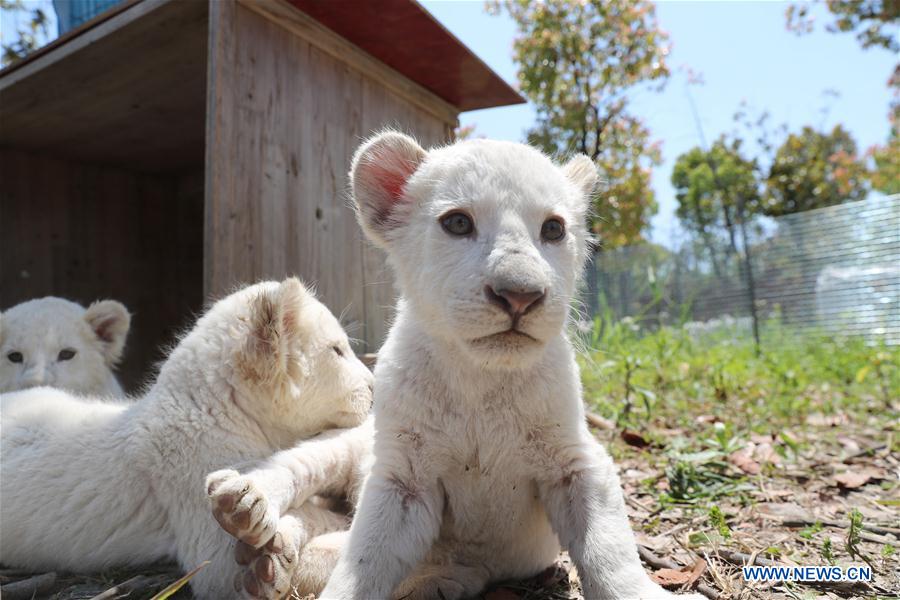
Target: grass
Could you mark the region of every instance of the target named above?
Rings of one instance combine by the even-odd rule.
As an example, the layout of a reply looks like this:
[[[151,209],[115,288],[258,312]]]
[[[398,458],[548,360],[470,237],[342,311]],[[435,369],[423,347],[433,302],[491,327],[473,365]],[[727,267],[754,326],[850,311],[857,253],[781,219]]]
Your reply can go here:
[[[748,333],[737,328],[644,327],[639,319],[615,319],[599,317],[587,333],[581,363],[587,408],[616,424],[612,430],[596,432],[618,462],[638,539],[654,541],[656,554],[675,556],[685,566],[702,556],[710,567],[702,579],[726,598],[752,598],[861,597],[896,597],[900,592],[900,561],[895,550],[900,522],[898,471],[900,467],[900,349],[868,344],[859,338],[836,338],[766,323],[759,353]],[[721,549],[767,557],[788,564],[869,564],[876,574],[875,584],[866,590],[809,588],[799,584],[780,584],[764,589],[741,581],[738,569],[717,558]],[[866,532],[880,524],[892,530],[881,536]],[[784,518],[785,511],[806,516]]]
[[[742,422],[732,424],[736,431],[770,429],[774,418],[780,427],[801,424],[811,413],[832,414],[845,410],[864,417],[876,413],[897,416],[892,400],[900,397],[900,349],[868,345],[859,338],[836,338],[810,333],[798,334],[769,323],[758,356],[751,338],[729,327],[698,336],[680,327],[664,327],[646,334],[633,319],[611,322],[597,319],[588,344],[595,349],[583,359],[582,369],[587,401],[599,413],[624,425],[636,426],[660,418],[694,428],[693,420],[702,413],[716,417],[716,422],[730,424],[738,411]]]

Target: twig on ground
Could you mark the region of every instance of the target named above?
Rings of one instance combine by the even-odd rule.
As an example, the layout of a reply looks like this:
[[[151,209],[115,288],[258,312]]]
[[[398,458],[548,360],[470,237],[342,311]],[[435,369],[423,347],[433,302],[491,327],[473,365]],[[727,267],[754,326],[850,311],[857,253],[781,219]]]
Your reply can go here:
[[[889,545],[893,546],[899,542],[896,536],[884,536],[864,531],[859,533],[860,539],[884,545]]]
[[[588,424],[596,428],[606,430],[611,430],[615,429],[615,423],[612,421],[590,411],[586,411],[585,417]]]
[[[679,524],[667,531],[659,534],[659,537],[670,537],[674,539],[675,535],[686,529],[690,528],[707,519],[707,515],[701,515],[688,521]]]
[[[837,521],[825,519],[807,519],[793,517],[781,520],[783,525],[789,527],[799,527],[812,526],[819,522],[821,525],[834,528],[845,529],[850,527],[849,521]],[[900,536],[900,528],[875,525],[863,522],[862,529],[878,534]],[[877,538],[869,540],[883,544],[894,543],[897,541],[875,536]]]
[[[626,502],[634,508],[640,510],[648,512],[652,512],[653,508],[646,505],[638,501],[630,496],[626,494],[624,497]]]
[[[27,579],[6,584],[0,587],[0,596],[5,600],[29,600],[32,598],[47,594],[55,585],[57,576],[55,572],[51,572],[31,577]]]
[[[704,552],[703,556],[708,566],[707,572],[714,585],[722,592],[718,595],[733,599],[741,598],[741,586],[740,582],[736,585],[734,577],[729,575],[728,571],[731,570],[731,565],[714,555]],[[727,565],[728,569],[722,567]]]
[[[671,560],[657,556],[647,548],[638,544],[638,549],[641,559],[650,566],[657,569],[664,568],[680,570],[684,567]],[[707,585],[702,583],[698,583],[696,588],[698,592],[712,600],[718,598],[718,591]]]
[[[109,600],[124,595],[132,595],[136,593],[158,588],[163,586],[171,580],[171,576],[167,575],[159,575],[153,576],[137,575],[91,598],[91,600]]]
[[[862,449],[845,457],[842,461],[845,464],[857,458],[869,455],[873,455],[884,450],[888,447],[887,444],[880,444],[878,445]]]

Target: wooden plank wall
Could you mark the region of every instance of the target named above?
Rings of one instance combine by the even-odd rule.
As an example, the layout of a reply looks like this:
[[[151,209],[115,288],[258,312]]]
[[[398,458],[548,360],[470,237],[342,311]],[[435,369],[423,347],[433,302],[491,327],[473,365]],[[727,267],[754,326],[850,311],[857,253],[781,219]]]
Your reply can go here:
[[[0,274],[0,308],[5,309],[27,299],[52,295],[64,297],[85,304],[104,297],[122,301],[133,313],[132,327],[120,373],[123,384],[132,392],[152,375],[152,366],[164,357],[160,347],[173,341],[178,330],[190,324],[191,316],[202,309],[203,178],[199,168],[172,176],[143,175],[120,169],[76,162],[18,150],[0,149]]]
[[[335,55],[341,40],[327,39],[327,32],[311,41],[304,27],[309,25],[295,9],[273,2],[210,3],[211,30],[206,195],[205,290],[217,295],[240,283],[295,274],[317,287],[320,298],[343,319],[352,336],[362,340],[358,350],[375,351],[384,339],[394,300],[391,278],[380,251],[365,243],[348,202],[346,174],[354,151],[364,137],[389,125],[415,135],[426,146],[449,140],[456,118],[438,103],[429,111],[420,98],[401,93],[406,82],[386,81],[383,70],[366,68],[365,56],[354,60],[352,47],[342,59]],[[282,10],[280,16],[264,15],[267,7]],[[322,39],[338,45],[323,51]]]

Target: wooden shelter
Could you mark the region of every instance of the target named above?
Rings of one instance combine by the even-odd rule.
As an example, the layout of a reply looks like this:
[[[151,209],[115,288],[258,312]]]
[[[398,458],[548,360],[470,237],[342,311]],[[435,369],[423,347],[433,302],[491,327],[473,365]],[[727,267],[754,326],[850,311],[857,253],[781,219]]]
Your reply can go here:
[[[351,335],[363,340],[360,350],[373,351],[381,344],[394,295],[382,255],[365,244],[346,199],[346,174],[353,151],[365,135],[391,125],[413,134],[427,145],[450,139],[460,111],[521,102],[520,97],[414,1],[228,0],[136,0],[124,2],[0,73],[0,308],[34,297],[57,295],[85,303],[104,297],[122,300],[135,314],[122,376],[130,389],[149,374],[152,362],[163,357],[160,349],[203,308],[204,299],[221,295],[238,284],[295,274],[317,286],[320,297],[350,325]]]

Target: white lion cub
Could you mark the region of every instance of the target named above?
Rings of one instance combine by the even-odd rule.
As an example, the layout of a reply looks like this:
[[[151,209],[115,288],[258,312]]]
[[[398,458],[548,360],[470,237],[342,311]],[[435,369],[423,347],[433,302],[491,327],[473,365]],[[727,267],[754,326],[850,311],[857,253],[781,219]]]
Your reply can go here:
[[[529,146],[495,141],[467,141],[426,152],[412,138],[390,131],[366,142],[357,152],[352,165],[352,189],[362,227],[373,242],[387,251],[401,290],[396,319],[377,362],[374,414],[374,463],[364,484],[349,535],[330,534],[330,548],[343,544],[339,560],[320,597],[330,600],[459,599],[475,595],[491,582],[532,577],[554,562],[562,545],[576,562],[586,599],[672,598],[648,577],[639,560],[615,466],[585,425],[579,370],[564,328],[587,249],[586,213],[597,175],[591,160],[580,155],[561,168]],[[341,434],[356,439],[331,449],[306,443],[229,482],[260,489],[270,511],[277,512],[317,491],[326,481],[315,465],[347,465],[366,456],[366,428]],[[249,595],[278,598],[278,591],[251,580]],[[276,579],[289,577],[292,565],[281,561]],[[329,546],[314,539],[307,548]],[[293,581],[303,584],[306,578],[298,572]]]
[[[216,303],[172,351],[152,388],[135,405],[75,397],[57,389],[41,388],[2,395],[2,479],[0,483],[0,563],[10,567],[88,572],[119,565],[138,565],[172,557],[186,570],[210,559],[211,563],[191,581],[196,596],[218,600],[231,597],[238,568],[232,558],[233,540],[209,517],[204,479],[209,471],[265,457],[328,429],[358,426],[366,417],[371,401],[372,374],[355,356],[337,319],[295,279],[251,285]],[[261,505],[249,487],[228,510],[236,527],[253,520],[275,549],[294,557],[306,537],[347,528],[347,518],[309,501],[277,520],[258,514]]]
[[[578,366],[564,327],[587,250],[586,214],[598,174],[589,158],[579,155],[560,169],[537,150],[520,144],[481,140],[464,142],[427,152],[408,136],[388,132],[369,141],[355,155],[352,170],[353,193],[367,237],[387,251],[401,291],[397,317],[379,357],[376,370],[374,466],[363,488],[347,545],[321,597],[328,599],[421,598],[459,599],[480,592],[488,582],[534,576],[554,561],[562,544],[576,563],[586,599],[669,598],[641,567],[614,463],[586,427]]]
[[[57,297],[46,297],[21,303],[0,314],[0,393],[40,386],[52,386],[78,394],[115,397],[123,397],[124,393],[112,371],[122,355],[130,324],[130,315],[121,303],[110,300],[96,301],[86,309],[79,304]]]

